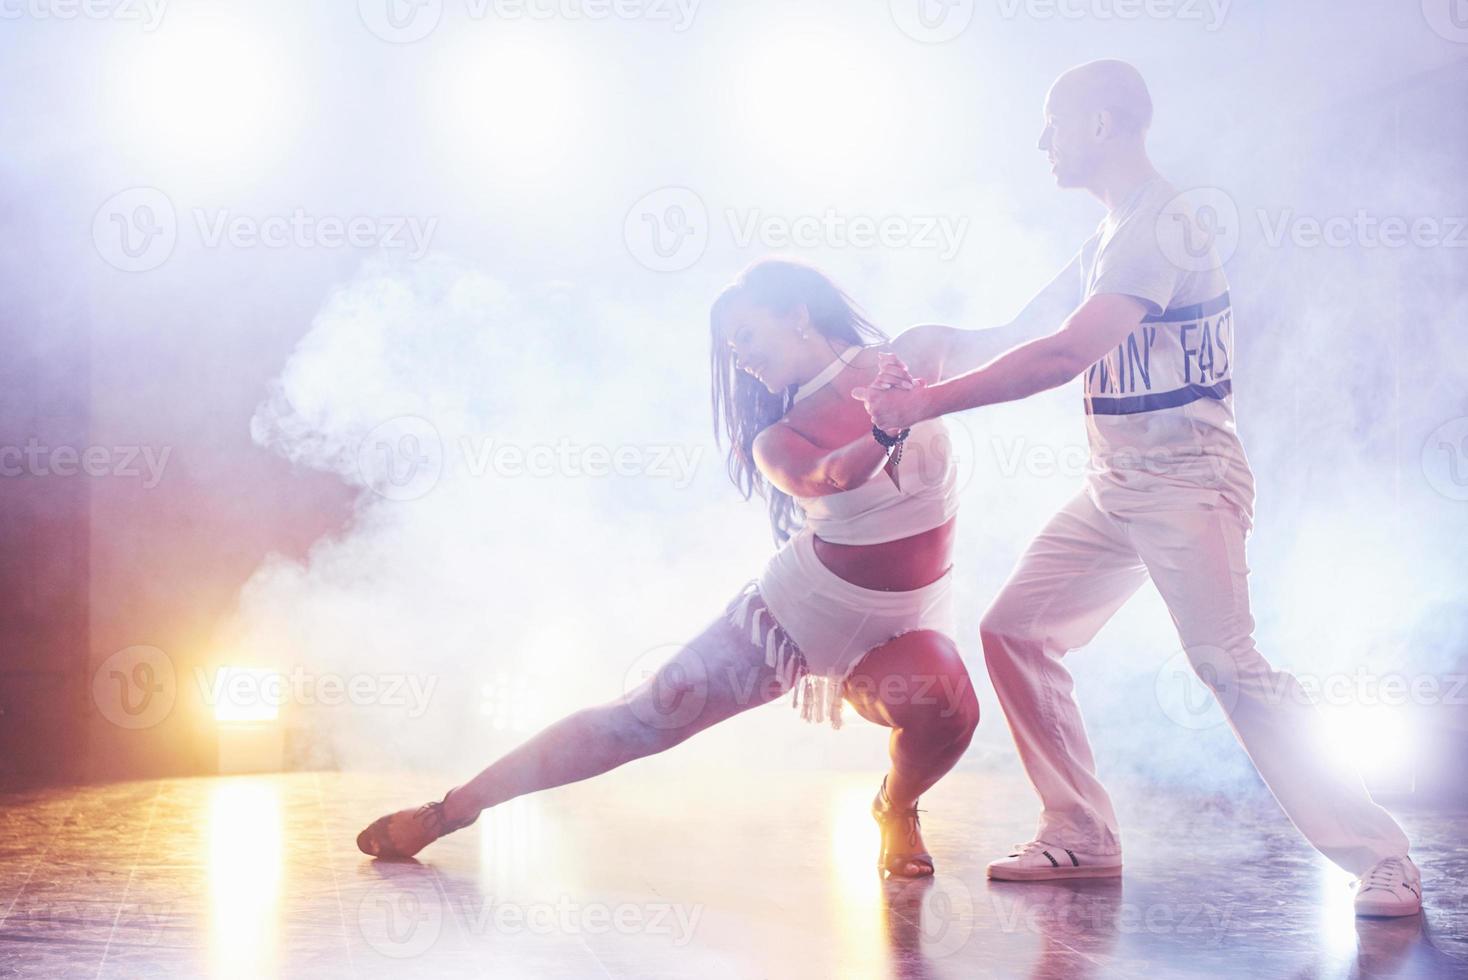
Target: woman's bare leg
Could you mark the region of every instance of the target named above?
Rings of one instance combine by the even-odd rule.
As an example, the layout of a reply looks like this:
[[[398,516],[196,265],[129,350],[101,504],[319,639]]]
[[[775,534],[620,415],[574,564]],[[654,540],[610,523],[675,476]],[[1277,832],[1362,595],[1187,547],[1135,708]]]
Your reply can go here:
[[[445,806],[447,819],[458,825],[485,809],[522,795],[590,778],[642,757],[657,754],[730,717],[779,697],[784,691],[773,669],[764,664],[764,650],[750,643],[748,635],[720,617],[637,688],[612,701],[575,712],[544,729],[450,793]]]
[[[970,677],[953,641],[939,632],[913,631],[869,652],[846,682],[845,697],[864,718],[892,729],[889,744],[891,767],[886,779],[886,795],[895,809],[913,808],[919,796],[951,770],[967,748],[979,721],[979,707]],[[924,849],[919,834],[914,833],[912,846],[902,843],[893,853],[921,853]]]

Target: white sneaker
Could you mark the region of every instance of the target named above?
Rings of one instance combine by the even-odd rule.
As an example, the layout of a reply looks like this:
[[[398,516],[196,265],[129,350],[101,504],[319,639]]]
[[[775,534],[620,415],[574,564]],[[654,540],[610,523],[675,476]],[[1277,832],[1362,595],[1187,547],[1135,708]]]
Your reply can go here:
[[[1084,878],[1119,877],[1123,871],[1121,855],[1092,855],[1036,840],[1015,846],[1014,852],[1004,858],[993,861],[987,867],[988,878],[1000,880],[1024,881]]]
[[[1358,878],[1354,912],[1360,916],[1397,917],[1415,915],[1421,911],[1421,879],[1420,872],[1410,858],[1405,856],[1398,858],[1387,858],[1378,862]]]

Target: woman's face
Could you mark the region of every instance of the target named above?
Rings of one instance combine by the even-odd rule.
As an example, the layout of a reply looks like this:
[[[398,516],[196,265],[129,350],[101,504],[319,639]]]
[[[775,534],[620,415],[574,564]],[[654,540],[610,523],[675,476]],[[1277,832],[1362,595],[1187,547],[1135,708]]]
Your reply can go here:
[[[805,380],[796,376],[804,347],[800,333],[811,333],[807,311],[803,305],[798,305],[790,312],[778,313],[762,307],[740,300],[734,303],[724,317],[721,325],[723,337],[730,347],[737,367],[754,377],[772,393],[779,394],[790,386]]]

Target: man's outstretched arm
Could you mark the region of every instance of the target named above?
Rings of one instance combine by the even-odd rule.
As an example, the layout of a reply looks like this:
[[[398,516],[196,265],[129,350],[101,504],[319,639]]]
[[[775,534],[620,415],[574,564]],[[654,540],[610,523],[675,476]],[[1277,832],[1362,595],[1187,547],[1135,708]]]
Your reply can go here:
[[[948,343],[942,378],[951,378],[973,370],[987,363],[1012,347],[1049,333],[1073,311],[1080,296],[1082,280],[1079,251],[1040,291],[1035,294],[1015,318],[1001,326],[985,330],[954,329]]]
[[[1125,339],[1150,311],[1144,301],[1124,294],[1096,294],[1075,309],[1058,331],[1011,349],[980,368],[931,386],[921,381],[909,389],[868,387],[855,389],[852,395],[864,401],[877,426],[890,430],[903,428],[922,420],[972,408],[1020,399],[1061,385],[1075,378]]]
[[[939,367],[937,375],[928,378],[930,383],[972,371],[1013,347],[1049,332],[1075,308],[1081,285],[1080,258],[1078,254],[1029,300],[1019,314],[1005,324],[983,329],[960,328],[939,324],[925,324],[912,327],[902,333],[900,340],[919,349],[937,352]]]

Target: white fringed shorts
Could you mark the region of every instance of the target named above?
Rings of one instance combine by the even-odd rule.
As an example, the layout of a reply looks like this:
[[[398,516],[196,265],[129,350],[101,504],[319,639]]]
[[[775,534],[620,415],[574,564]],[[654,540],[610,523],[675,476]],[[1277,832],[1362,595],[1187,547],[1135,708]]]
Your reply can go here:
[[[844,684],[866,653],[909,631],[933,630],[953,639],[956,633],[951,570],[934,582],[916,590],[895,592],[867,589],[844,580],[825,566],[816,555],[810,529],[797,533],[773,556],[758,579],[749,582],[727,609],[728,620],[765,651],[765,663],[774,669],[787,689],[795,690],[791,702],[805,720],[841,728],[841,708]]]

